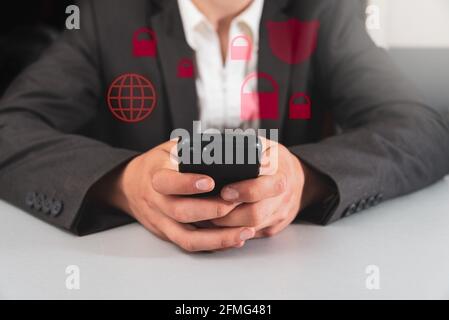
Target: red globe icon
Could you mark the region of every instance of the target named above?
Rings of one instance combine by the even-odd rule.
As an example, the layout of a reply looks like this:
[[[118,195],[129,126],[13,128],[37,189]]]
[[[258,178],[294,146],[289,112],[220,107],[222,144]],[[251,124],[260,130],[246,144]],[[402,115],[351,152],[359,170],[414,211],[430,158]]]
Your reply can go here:
[[[108,91],[107,98],[108,105],[110,110],[116,118],[124,122],[131,123],[135,123],[143,120],[151,114],[156,104],[157,98],[154,87],[150,80],[139,74],[123,74],[114,80],[110,86]]]

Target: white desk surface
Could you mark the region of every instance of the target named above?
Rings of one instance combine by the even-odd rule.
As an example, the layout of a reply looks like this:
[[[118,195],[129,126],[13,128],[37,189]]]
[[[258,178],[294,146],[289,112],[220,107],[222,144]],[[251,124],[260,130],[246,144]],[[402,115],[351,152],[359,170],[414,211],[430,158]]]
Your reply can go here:
[[[81,238],[70,235],[38,220],[5,203],[0,201],[0,299],[88,299],[92,298],[107,299],[313,299],[407,299],[424,298],[449,299],[449,178],[422,191],[383,204],[325,227],[295,223],[275,238],[249,241],[244,248],[217,253],[188,254],[158,239],[136,224]],[[364,270],[369,264],[380,267],[380,290],[368,290],[365,283],[368,276]],[[67,265],[78,265],[80,270],[80,290],[66,289],[66,270]]]

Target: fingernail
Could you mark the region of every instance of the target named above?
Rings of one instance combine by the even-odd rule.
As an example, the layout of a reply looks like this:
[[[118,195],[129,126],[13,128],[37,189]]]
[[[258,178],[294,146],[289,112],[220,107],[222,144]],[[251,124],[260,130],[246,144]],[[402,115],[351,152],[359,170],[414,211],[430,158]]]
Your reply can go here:
[[[240,239],[241,241],[245,241],[252,238],[254,236],[254,232],[250,229],[244,229],[240,234]]]
[[[223,191],[222,195],[224,200],[232,201],[238,199],[239,195],[238,191],[232,188],[225,188]]]
[[[242,241],[233,247],[238,248],[240,248],[244,246],[246,244],[244,243],[246,242]]]
[[[196,181],[196,185],[195,183],[197,189],[203,191],[207,191],[211,189],[212,188],[212,184],[210,180],[211,179],[203,179]]]

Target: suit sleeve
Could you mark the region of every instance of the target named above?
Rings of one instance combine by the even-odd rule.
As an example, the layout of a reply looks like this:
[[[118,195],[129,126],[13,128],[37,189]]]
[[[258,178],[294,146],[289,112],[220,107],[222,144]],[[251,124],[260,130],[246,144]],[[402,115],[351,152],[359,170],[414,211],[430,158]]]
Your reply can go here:
[[[316,207],[299,214],[297,218],[316,223],[326,224],[376,205],[381,201],[409,193],[434,183],[449,172],[449,121],[447,116],[439,113],[428,106],[418,95],[415,88],[404,78],[393,64],[384,50],[376,47],[365,30],[364,22],[360,14],[360,1],[353,0],[331,1],[321,19],[321,28],[314,66],[320,88],[341,131],[339,135],[309,145],[293,146],[290,150],[306,163],[331,179],[336,189],[336,195],[331,207]]]
[[[98,55],[96,46],[94,16],[90,2],[83,2],[81,6],[81,29],[68,31],[35,63],[16,79],[0,102],[0,198],[53,225],[80,235],[103,230],[129,222],[130,218],[114,210],[91,205],[85,200],[89,190],[102,176],[137,155],[134,151],[114,148],[99,141],[97,141],[74,133],[94,119],[104,90],[101,86]]]

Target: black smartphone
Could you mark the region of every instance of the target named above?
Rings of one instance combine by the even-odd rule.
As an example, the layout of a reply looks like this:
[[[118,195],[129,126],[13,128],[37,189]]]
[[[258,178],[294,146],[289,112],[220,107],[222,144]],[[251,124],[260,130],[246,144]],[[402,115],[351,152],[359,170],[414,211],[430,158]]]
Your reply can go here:
[[[226,185],[244,180],[256,178],[259,174],[262,151],[262,144],[260,139],[256,134],[236,132],[238,133],[205,133],[193,135],[193,138],[180,137],[177,146],[179,166],[179,171],[183,173],[194,173],[207,175],[214,179],[215,183],[215,188],[210,192],[198,196],[210,196],[219,194],[222,188]]]

